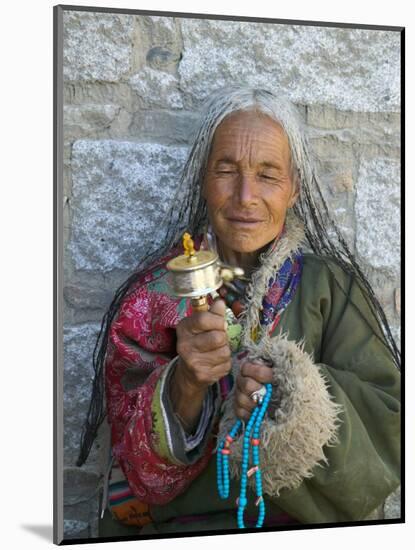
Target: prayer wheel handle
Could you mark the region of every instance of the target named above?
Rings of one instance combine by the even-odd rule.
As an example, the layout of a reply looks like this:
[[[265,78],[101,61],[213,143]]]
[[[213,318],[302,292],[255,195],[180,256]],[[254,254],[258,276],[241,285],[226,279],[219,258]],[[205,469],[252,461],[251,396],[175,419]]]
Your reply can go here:
[[[191,303],[192,311],[195,312],[207,311],[209,310],[209,306],[207,298],[207,295],[206,295],[191,299]]]

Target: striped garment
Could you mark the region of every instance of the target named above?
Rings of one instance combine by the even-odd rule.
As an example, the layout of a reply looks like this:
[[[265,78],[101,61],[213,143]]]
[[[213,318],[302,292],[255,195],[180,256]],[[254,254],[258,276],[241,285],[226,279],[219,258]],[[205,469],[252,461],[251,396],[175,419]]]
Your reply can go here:
[[[141,502],[135,497],[124,476],[118,463],[110,459],[111,474],[108,483],[108,498],[107,505],[114,518],[127,525],[137,525],[142,526],[152,522],[152,519],[149,513],[149,505]],[[105,509],[103,506],[103,513]]]

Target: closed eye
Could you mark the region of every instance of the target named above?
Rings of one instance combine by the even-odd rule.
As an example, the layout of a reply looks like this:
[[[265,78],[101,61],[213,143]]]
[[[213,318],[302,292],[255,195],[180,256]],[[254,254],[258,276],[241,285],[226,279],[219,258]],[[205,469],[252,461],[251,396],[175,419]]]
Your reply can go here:
[[[267,180],[272,181],[277,181],[277,178],[274,176],[267,175],[265,174],[261,174],[260,177]]]

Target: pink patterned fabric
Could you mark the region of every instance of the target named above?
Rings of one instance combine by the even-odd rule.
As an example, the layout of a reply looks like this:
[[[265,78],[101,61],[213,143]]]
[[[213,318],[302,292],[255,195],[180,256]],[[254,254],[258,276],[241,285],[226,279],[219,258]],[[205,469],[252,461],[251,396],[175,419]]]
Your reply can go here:
[[[169,259],[184,252],[180,245],[146,272],[124,298],[116,318],[111,325],[105,365],[105,385],[108,419],[111,429],[112,452],[124,474],[133,493],[140,501],[150,504],[166,504],[183,492],[208,464],[214,447],[214,436],[217,429],[215,425],[203,455],[195,464],[183,466],[174,464],[158,454],[156,449],[160,447],[159,434],[153,429],[152,402],[156,386],[165,366],[176,354],[176,337],[175,328],[181,319],[191,313],[191,300],[172,296],[166,280],[166,264]],[[270,293],[264,299],[263,323],[272,325],[272,330],[278,321],[281,313],[289,302],[298,284],[301,274],[301,257],[298,253],[293,259],[287,259],[276,278],[271,280]],[[135,389],[127,391],[121,382],[128,369],[139,372],[146,381]],[[221,396],[225,399],[231,387],[231,374],[221,380]],[[195,239],[195,248],[199,249],[203,242],[202,235]],[[212,298],[208,295],[208,302],[212,303]]]
[[[137,283],[123,303],[111,327],[105,364],[105,388],[109,423],[111,428],[111,441],[113,453],[137,498],[150,504],[166,504],[182,493],[207,465],[213,449],[213,438],[209,441],[204,456],[195,464],[188,466],[182,466],[171,464],[155,452],[154,447],[158,436],[153,430],[151,405],[155,387],[165,365],[176,355],[175,344],[175,327],[183,316],[190,312],[190,301],[169,296],[157,289],[157,277],[160,276],[160,286],[166,285],[162,277],[165,272],[163,267],[149,273]],[[136,389],[127,391],[123,388],[122,378],[131,367],[142,370],[143,375],[149,375],[144,383]],[[171,257],[181,252],[177,250],[164,259],[164,263]]]

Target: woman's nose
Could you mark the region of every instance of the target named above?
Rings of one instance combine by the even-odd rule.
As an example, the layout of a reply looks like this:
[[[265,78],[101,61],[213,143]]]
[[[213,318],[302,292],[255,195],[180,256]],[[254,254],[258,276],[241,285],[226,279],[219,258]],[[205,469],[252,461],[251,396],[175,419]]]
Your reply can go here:
[[[244,174],[240,174],[239,191],[239,198],[241,205],[249,205],[256,202],[258,198],[257,195],[257,186],[256,182],[255,175],[250,173],[246,173]]]

